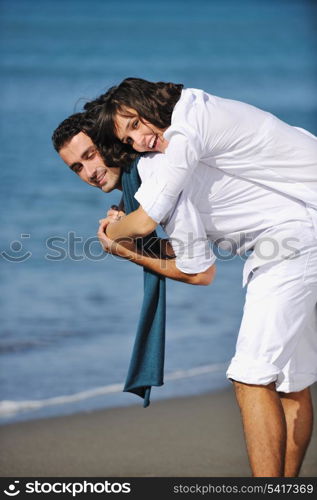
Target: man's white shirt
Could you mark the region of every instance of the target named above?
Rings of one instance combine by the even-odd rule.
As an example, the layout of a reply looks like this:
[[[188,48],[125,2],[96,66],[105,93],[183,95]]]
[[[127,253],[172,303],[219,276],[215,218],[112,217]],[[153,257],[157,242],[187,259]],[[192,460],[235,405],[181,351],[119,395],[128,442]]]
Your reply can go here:
[[[245,285],[251,270],[268,262],[294,255],[294,250],[313,239],[313,224],[309,210],[304,202],[284,194],[279,193],[272,189],[227,173],[221,170],[199,162],[192,174],[187,180],[184,188],[161,223],[172,244],[176,257],[176,267],[187,274],[203,272],[216,261],[216,256],[209,243],[214,243],[219,250],[227,250],[234,254],[243,255],[247,252],[251,252],[245,263],[242,283]],[[158,153],[140,157],[138,168],[142,183],[135,197],[144,209],[152,203],[153,195],[148,186],[160,186],[164,183],[167,170],[168,159],[166,155]]]

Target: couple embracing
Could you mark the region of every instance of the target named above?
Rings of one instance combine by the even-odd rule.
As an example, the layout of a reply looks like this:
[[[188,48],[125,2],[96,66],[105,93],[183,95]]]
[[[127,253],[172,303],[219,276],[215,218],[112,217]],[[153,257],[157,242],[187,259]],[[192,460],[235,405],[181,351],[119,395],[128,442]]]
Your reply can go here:
[[[85,106],[83,112],[73,115],[62,122],[53,134],[53,143],[64,162],[85,182],[106,192],[122,188],[122,175],[134,165],[142,182],[135,194],[139,207],[127,215],[120,207],[110,209],[106,218],[100,220],[98,236],[104,250],[118,255],[159,275],[193,285],[209,285],[215,276],[216,258],[210,243],[226,249],[230,241],[230,251],[239,255],[248,253],[243,272],[243,286],[247,287],[246,299],[235,352],[226,374],[233,384],[242,419],[248,454],[253,477],[294,477],[298,475],[311,437],[313,416],[310,387],[317,379],[317,138],[307,131],[287,124],[271,114],[248,104],[218,97],[197,89],[185,88],[179,84],[159,82],[155,83],[135,78],[129,78]],[[163,253],[153,256],[140,251],[135,241],[151,234],[160,223],[169,238],[162,243]]]

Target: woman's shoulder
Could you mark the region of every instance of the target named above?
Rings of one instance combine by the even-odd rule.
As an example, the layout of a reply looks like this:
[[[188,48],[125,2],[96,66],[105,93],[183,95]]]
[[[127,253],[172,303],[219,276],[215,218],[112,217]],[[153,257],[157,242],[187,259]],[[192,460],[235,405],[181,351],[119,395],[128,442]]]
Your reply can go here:
[[[193,114],[198,111],[202,111],[206,106],[209,107],[211,103],[216,103],[217,97],[201,89],[191,88],[184,88],[181,93],[181,96],[175,107],[173,112],[172,119],[183,119],[185,115],[188,115],[189,113]]]
[[[181,92],[181,97],[179,102],[185,102],[190,101],[193,103],[205,102],[209,99],[214,97],[216,97],[211,94],[201,89],[193,88],[183,88]]]
[[[171,133],[173,131],[178,130],[188,136],[196,136],[201,127],[201,122],[208,120],[212,109],[216,101],[215,97],[201,89],[191,88],[183,88],[180,99],[175,106],[172,114],[171,125],[169,129],[166,130],[167,134]],[[164,135],[167,140],[171,139],[165,134]]]

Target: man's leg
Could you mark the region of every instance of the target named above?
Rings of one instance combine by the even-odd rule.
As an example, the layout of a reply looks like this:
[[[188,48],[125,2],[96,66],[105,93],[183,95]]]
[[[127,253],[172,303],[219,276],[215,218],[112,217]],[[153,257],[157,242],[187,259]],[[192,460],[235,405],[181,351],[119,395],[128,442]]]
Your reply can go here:
[[[296,397],[300,400],[284,397],[280,398],[278,391],[296,391],[296,386],[307,387],[316,380],[317,344],[316,332],[317,328],[317,246],[313,243],[311,247],[304,248],[296,259],[270,263],[257,268],[249,280],[243,316],[239,332],[235,354],[227,370],[227,377],[234,382],[238,403],[240,407],[251,468],[254,476],[290,476],[296,474],[302,461],[311,433],[311,405],[308,390]],[[285,457],[287,452],[287,463],[285,468]]]
[[[287,426],[283,408],[280,398],[275,388],[275,382],[265,386],[261,385],[252,385],[234,381],[237,400],[239,405],[242,418],[245,437],[249,459],[253,477],[284,477],[284,468],[287,437]]]
[[[286,448],[284,477],[297,477],[299,473],[305,454],[311,438],[313,426],[313,410],[311,398],[310,389],[307,388],[299,392],[287,393],[278,393],[282,404],[286,421],[287,433]]]

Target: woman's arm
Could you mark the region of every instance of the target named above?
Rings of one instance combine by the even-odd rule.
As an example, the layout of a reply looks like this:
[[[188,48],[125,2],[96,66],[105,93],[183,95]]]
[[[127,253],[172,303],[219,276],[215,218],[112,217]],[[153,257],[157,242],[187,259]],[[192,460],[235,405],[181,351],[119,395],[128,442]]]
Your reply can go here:
[[[118,221],[110,224],[105,221],[104,225],[104,229],[108,237],[112,240],[118,240],[122,238],[130,238],[134,239],[138,237],[144,237],[154,231],[158,224],[152,219],[146,213],[141,206],[138,209],[128,215],[123,217]]]
[[[149,256],[165,256],[162,258],[169,258],[176,257],[172,246],[168,239],[161,238],[157,237],[153,237],[147,242],[145,253]],[[119,221],[126,215],[124,211],[120,210],[118,206],[113,205],[107,213],[107,218],[99,220],[99,224],[102,225],[104,231],[106,227],[103,223],[104,220],[115,222]]]
[[[162,222],[167,215],[175,206],[178,200],[180,193],[191,179],[193,173],[198,163],[201,152],[199,147],[199,142],[189,126],[174,127],[169,128],[169,144],[164,154],[158,154],[149,161],[153,161],[153,175],[151,175],[143,181],[135,196],[140,205],[138,209],[132,212],[124,218],[107,229],[107,234],[111,239],[116,240],[120,238],[129,237],[134,238],[139,237],[143,237],[154,231],[157,225]]]

